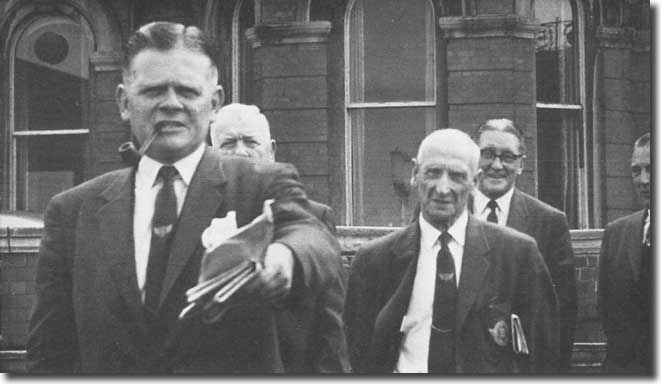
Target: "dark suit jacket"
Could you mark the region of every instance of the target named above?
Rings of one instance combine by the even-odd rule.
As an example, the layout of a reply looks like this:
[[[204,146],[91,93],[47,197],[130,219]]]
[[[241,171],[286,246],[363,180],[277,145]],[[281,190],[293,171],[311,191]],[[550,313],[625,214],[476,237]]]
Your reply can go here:
[[[336,233],[336,227],[332,210],[329,206],[309,199],[309,207],[311,212],[323,223],[327,226],[330,231],[334,234]]]
[[[506,225],[534,238],[549,271],[559,303],[560,357],[558,369],[566,373],[570,368],[577,314],[577,294],[574,255],[566,215],[561,211],[515,188],[513,194]]]
[[[557,347],[554,343],[554,323],[547,320],[555,315],[557,304],[548,272],[532,238],[515,231],[469,217],[459,287],[458,308],[456,316],[456,365],[458,373],[498,373],[522,371],[546,371],[557,357]],[[402,337],[400,327],[410,300],[419,251],[420,229],[417,221],[402,229],[364,245],[358,252],[352,265],[345,311],[345,321],[352,365],[355,372],[391,373],[396,366]],[[516,313],[521,319],[531,352],[528,359],[513,355],[511,345],[501,347],[496,344],[488,331],[500,319],[509,319],[510,313]]]
[[[244,159],[222,158],[214,151],[207,148],[191,181],[175,232],[160,301],[158,327],[146,327],[137,284],[132,236],[134,169],[128,168],[105,174],[54,197],[47,208],[36,278],[37,287],[36,304],[31,318],[28,345],[28,367],[33,372],[85,372],[108,373],[149,372],[290,372],[347,371],[348,367],[342,321],[344,286],[337,242],[325,227],[308,213],[307,200],[293,167],[280,164],[255,164]],[[283,243],[293,250],[297,263],[290,300],[283,310],[259,303],[231,309],[219,323],[208,326],[195,319],[182,323],[176,321],[178,313],[186,305],[185,291],[196,284],[203,250],[199,237],[214,216],[224,216],[228,210],[235,210],[239,227],[249,222],[261,212],[263,201],[274,197],[275,241]]]
[[[644,209],[619,219],[607,225],[604,232],[601,249],[598,289],[598,307],[607,340],[607,353],[603,368],[607,372],[638,373],[652,374],[654,335],[652,310],[648,307],[654,304],[654,298],[641,297],[638,285],[641,269],[641,252]]]

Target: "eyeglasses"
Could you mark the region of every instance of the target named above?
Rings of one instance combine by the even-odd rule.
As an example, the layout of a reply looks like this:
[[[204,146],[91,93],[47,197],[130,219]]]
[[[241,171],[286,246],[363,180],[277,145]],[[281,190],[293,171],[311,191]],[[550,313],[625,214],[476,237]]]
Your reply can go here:
[[[499,154],[496,153],[495,149],[491,148],[485,148],[480,150],[481,159],[491,162],[495,161],[496,157],[500,159],[501,163],[508,165],[513,165],[518,159],[526,157],[522,154],[515,154],[508,151],[504,151]]]

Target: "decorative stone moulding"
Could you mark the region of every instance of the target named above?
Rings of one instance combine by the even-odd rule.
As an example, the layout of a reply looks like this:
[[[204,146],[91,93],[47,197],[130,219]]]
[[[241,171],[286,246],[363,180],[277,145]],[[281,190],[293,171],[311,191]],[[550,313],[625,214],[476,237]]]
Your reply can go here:
[[[266,24],[258,25],[246,31],[247,37],[254,49],[263,45],[279,45],[309,43],[323,43],[327,41],[331,28],[331,23],[328,21],[313,21],[311,22],[296,22],[276,24]]]
[[[498,37],[513,37],[527,39],[534,39],[540,27],[538,23],[533,19],[516,15],[485,15],[481,16],[457,17],[443,17],[439,18],[439,26],[443,33],[443,38],[455,38]]]
[[[600,47],[629,49],[633,47],[636,36],[636,32],[635,29],[628,27],[607,27],[601,26],[596,29],[595,36],[597,42]]]
[[[90,58],[90,62],[94,71],[99,72],[116,71],[121,69],[122,61],[122,54],[119,52],[115,52],[113,51],[109,52],[95,52],[91,54]]]

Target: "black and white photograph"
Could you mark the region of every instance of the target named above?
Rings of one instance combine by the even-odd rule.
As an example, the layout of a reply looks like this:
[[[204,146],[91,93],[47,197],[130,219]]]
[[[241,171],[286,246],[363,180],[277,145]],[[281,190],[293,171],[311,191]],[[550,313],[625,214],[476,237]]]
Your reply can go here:
[[[8,378],[97,376],[150,377],[280,375],[353,380],[374,377],[503,378],[657,378],[655,228],[652,165],[658,4],[645,0],[0,0],[0,370]]]

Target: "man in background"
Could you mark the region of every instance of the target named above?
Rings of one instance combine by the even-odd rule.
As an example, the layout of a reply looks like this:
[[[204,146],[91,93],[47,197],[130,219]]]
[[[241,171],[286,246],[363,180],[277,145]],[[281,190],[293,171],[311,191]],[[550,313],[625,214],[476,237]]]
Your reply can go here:
[[[608,224],[604,231],[600,256],[600,268],[598,286],[598,307],[607,340],[607,350],[603,368],[606,373],[642,374],[649,376],[654,374],[654,298],[654,276],[655,264],[652,251],[651,189],[650,134],[646,133],[635,141],[631,161],[631,173],[636,191],[643,205],[643,209]]]
[[[566,216],[563,212],[515,188],[516,179],[523,169],[526,149],[524,136],[521,131],[510,119],[492,119],[484,123],[479,129],[475,138],[480,150],[478,181],[471,203],[471,210],[475,216],[502,226],[507,226],[529,235],[534,238],[549,271],[559,302],[560,355],[557,368],[558,372],[567,373],[570,368],[577,314],[577,296],[574,257]]]
[[[220,108],[211,126],[211,142],[213,147],[218,149],[222,154],[248,157],[270,162],[275,162],[277,143],[272,138],[268,121],[257,106],[233,103]],[[335,233],[336,229],[331,208],[323,204],[310,200],[310,211]]]
[[[345,311],[345,319],[352,366],[357,373],[433,373],[437,374],[536,373],[549,373],[558,355],[554,343],[556,323],[548,320],[556,317],[556,301],[549,275],[533,239],[515,230],[485,222],[469,215],[467,204],[469,196],[474,187],[480,153],[478,146],[463,132],[453,129],[442,129],[433,132],[422,141],[415,161],[412,184],[420,200],[420,212],[416,220],[404,228],[365,244],[358,250],[352,265]],[[515,353],[512,337],[512,313],[521,319],[530,355]]]

